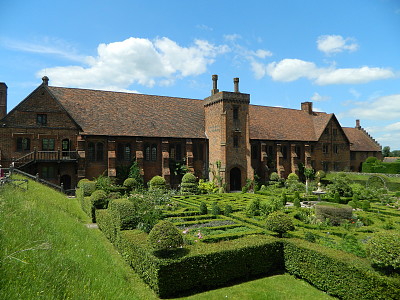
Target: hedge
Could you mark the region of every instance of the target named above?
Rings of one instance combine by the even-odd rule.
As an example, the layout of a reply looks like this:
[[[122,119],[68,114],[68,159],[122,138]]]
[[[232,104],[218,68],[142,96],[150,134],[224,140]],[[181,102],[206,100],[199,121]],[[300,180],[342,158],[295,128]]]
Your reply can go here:
[[[325,204],[321,203],[315,206],[315,214],[318,219],[322,221],[324,221],[329,218],[329,219],[333,225],[337,225],[341,223],[342,223],[343,220],[350,219],[352,216],[352,207],[347,205],[333,204],[329,203]]]
[[[399,162],[387,163],[383,162],[375,163],[370,163],[364,162],[362,165],[362,172],[365,173],[377,173],[396,174],[400,174],[400,164]]]
[[[134,202],[126,199],[117,199],[110,202],[109,207],[110,213],[114,223],[120,230],[127,230],[136,228],[139,221],[139,217],[137,215],[136,208]]]
[[[190,252],[185,248],[177,250],[175,259],[160,259],[151,254],[146,243],[146,235],[138,230],[121,231],[117,247],[130,264],[148,285],[161,297],[169,297],[177,295],[185,291],[199,291],[221,286],[238,279],[249,279],[257,276],[283,272],[282,243],[273,238],[264,236],[248,236],[241,239],[205,245],[201,243],[197,244],[190,248]]]
[[[341,252],[301,240],[293,239],[284,241],[284,258],[286,271],[309,282],[317,288],[342,299],[398,299],[400,292],[400,281],[393,278],[381,275],[373,270],[366,259],[358,258],[353,255]]]
[[[97,224],[99,228],[104,234],[112,243],[116,243],[118,236],[119,232],[120,232],[118,227],[112,215],[108,209],[101,209],[96,211],[96,218]]]

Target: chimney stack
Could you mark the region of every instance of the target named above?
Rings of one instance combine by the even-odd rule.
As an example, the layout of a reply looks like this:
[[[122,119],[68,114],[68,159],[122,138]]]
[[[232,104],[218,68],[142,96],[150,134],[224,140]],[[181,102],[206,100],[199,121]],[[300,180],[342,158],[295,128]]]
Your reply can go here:
[[[7,114],[7,91],[8,87],[7,86],[4,82],[0,82],[0,119],[3,119]]]
[[[235,93],[239,93],[239,78],[235,78],[233,79],[234,81],[234,91]]]
[[[211,91],[211,95],[213,95],[219,92],[218,88],[217,87],[218,75],[212,75],[213,85],[213,89]]]
[[[358,118],[356,121],[356,127],[354,128],[361,129],[360,121]]]
[[[306,111],[307,113],[311,115],[313,114],[312,105],[314,103],[310,102],[302,102],[301,105],[301,109],[302,111]]]
[[[49,78],[46,76],[42,77],[43,84],[42,82],[42,84],[46,86],[48,86]]]

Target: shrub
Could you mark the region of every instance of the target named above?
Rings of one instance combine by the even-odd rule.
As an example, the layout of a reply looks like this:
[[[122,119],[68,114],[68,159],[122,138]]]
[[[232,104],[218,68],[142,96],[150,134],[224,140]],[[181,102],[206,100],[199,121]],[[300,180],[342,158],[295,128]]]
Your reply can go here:
[[[117,227],[118,229],[123,230],[135,229],[139,222],[139,219],[135,205],[133,202],[127,199],[117,199],[109,203],[109,208],[110,214],[113,220],[113,222]]]
[[[131,178],[135,179],[136,185],[136,189],[142,189],[144,185],[143,176],[141,175],[141,171],[136,160],[134,160],[130,168],[128,177]]]
[[[182,177],[181,186],[181,193],[185,195],[188,195],[195,194],[198,192],[197,185],[197,180],[195,176],[191,173],[187,173]]]
[[[298,181],[299,179],[298,175],[295,173],[290,173],[287,178],[288,181]]]
[[[270,213],[266,219],[266,227],[267,229],[272,231],[277,232],[279,237],[282,237],[284,233],[288,232],[286,231],[294,230],[294,227],[293,222],[291,217],[280,211]]]
[[[318,170],[315,175],[315,177],[319,179],[319,180],[325,177],[326,175],[326,173],[322,170]]]
[[[270,175],[270,180],[273,181],[279,181],[280,178],[277,172],[272,172]]]
[[[97,209],[103,209],[107,208],[108,202],[107,193],[103,190],[97,190],[93,192],[90,198],[93,207],[94,207]]]
[[[83,190],[84,197],[85,196],[91,196],[91,195],[96,189],[96,184],[94,181],[90,181],[87,179],[83,179],[79,181],[78,186],[79,188]]]
[[[213,202],[212,207],[212,214],[215,215],[219,215],[221,214],[221,210],[217,202],[215,202],[217,201]]]
[[[301,207],[301,203],[300,199],[296,197],[295,199],[294,197],[293,205],[294,207],[299,208]]]
[[[283,206],[285,206],[287,203],[287,195],[284,191],[281,196],[281,198]]]
[[[260,200],[258,199],[253,199],[247,204],[246,209],[246,215],[249,216],[255,216],[260,215]]]
[[[334,202],[337,203],[341,203],[341,200],[339,192],[335,192],[334,197]]]
[[[131,191],[137,188],[138,186],[138,182],[137,184],[136,179],[132,178],[128,178],[123,182],[123,186],[128,190],[126,191]]]
[[[164,178],[160,176],[154,176],[148,183],[150,191],[151,190],[159,189],[161,190],[165,190],[166,188],[166,182]]]
[[[349,184],[349,179],[345,173],[338,173],[333,176],[332,180],[332,184],[328,185],[328,189],[331,195],[333,195],[338,192],[341,197],[351,197],[352,195],[352,190]]]
[[[352,216],[352,209],[351,207],[347,205],[333,204],[326,204],[322,203],[315,206],[315,212],[316,216],[319,220],[324,222],[328,219],[329,219],[332,225],[337,225],[341,224],[343,220],[347,220],[351,218]]]
[[[113,183],[112,179],[110,177],[102,175],[101,175],[96,178],[95,177],[96,189],[101,190],[103,190],[108,193],[112,189]]]
[[[150,232],[148,237],[148,241],[151,248],[158,254],[163,255],[167,251],[173,250],[183,245],[183,238],[182,233],[178,230],[174,224],[168,221],[163,220],[156,224]]]
[[[202,201],[200,204],[199,208],[201,216],[202,215],[208,214],[208,211],[206,203]]]
[[[226,216],[230,216],[233,211],[232,206],[228,204],[226,206],[225,204],[224,215]]]
[[[198,185],[198,190],[200,194],[214,194],[218,192],[218,188],[214,182],[210,181],[205,181],[204,179],[200,179]]]
[[[310,242],[315,243],[317,239],[315,234],[309,231],[306,231],[304,237],[305,235],[305,240]]]
[[[367,255],[373,264],[379,267],[387,268],[400,269],[400,233],[385,232],[383,233],[378,233],[369,240],[366,245]]]
[[[365,200],[361,202],[361,208],[365,211],[369,211],[371,207],[370,202],[371,201]]]

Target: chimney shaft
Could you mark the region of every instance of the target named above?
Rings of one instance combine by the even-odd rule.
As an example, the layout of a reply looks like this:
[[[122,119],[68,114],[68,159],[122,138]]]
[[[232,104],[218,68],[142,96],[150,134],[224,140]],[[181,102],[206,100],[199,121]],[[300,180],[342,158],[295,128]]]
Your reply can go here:
[[[0,82],[0,119],[2,119],[6,116],[7,112],[7,91],[8,87],[7,86],[4,82]]]
[[[312,114],[313,114],[312,106],[312,102],[302,102],[301,105],[301,109],[302,111],[306,111],[307,113],[311,115]]]
[[[234,91],[235,93],[239,93],[239,78],[235,78],[233,79],[234,81]]]
[[[41,84],[48,86],[49,78],[47,76],[43,76],[42,79],[43,83]]]
[[[356,121],[356,128],[359,129],[361,128],[360,121],[358,118]]]
[[[217,87],[218,75],[212,75],[213,85],[213,89],[211,91],[211,95],[213,95],[219,92],[218,88]]]

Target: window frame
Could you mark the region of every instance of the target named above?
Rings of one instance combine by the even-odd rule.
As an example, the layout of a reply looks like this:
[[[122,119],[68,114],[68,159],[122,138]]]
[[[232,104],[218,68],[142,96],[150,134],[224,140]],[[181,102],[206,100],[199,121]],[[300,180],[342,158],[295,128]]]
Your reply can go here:
[[[47,126],[47,114],[37,114],[36,117],[36,124],[40,126]]]

